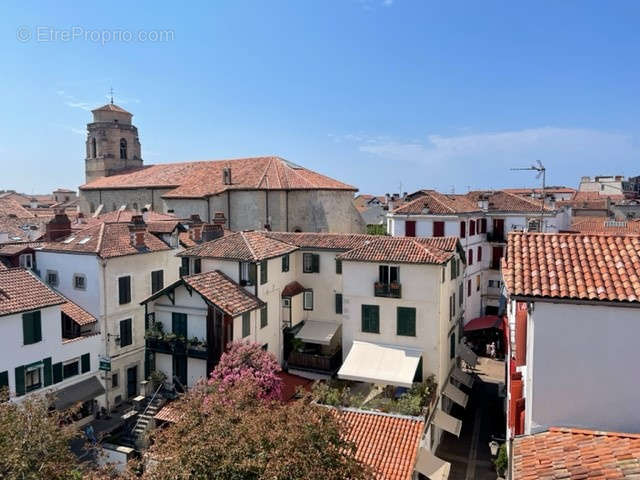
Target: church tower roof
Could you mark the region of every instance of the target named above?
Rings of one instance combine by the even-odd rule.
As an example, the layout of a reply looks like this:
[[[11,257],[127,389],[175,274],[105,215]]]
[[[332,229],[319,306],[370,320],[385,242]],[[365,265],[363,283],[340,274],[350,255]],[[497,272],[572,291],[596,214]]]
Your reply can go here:
[[[109,112],[114,112],[125,113],[129,115],[133,115],[132,114],[121,107],[117,105],[112,103],[109,103],[105,105],[95,109],[91,111],[94,112],[98,112],[102,111]]]

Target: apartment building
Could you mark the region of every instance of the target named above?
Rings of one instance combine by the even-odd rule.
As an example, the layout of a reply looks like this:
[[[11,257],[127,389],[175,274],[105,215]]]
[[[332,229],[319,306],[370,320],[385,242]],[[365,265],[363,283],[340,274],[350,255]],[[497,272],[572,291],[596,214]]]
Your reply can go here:
[[[12,400],[19,401],[33,394],[52,394],[52,407],[63,410],[79,403],[83,404],[75,417],[80,424],[90,420],[99,400],[103,400],[105,390],[98,378],[98,357],[101,350],[101,340],[97,319],[90,313],[47,286],[32,271],[22,268],[8,268],[0,262],[0,348],[3,352],[0,364],[0,387],[8,387]]]

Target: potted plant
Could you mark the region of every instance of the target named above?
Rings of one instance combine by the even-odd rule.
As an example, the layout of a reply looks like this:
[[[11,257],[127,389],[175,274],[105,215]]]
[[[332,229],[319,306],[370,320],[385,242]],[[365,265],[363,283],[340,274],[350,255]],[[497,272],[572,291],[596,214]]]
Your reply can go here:
[[[395,295],[399,296],[401,287],[399,282],[395,281],[390,284],[390,292]]]
[[[166,374],[164,372],[157,370],[155,370],[150,373],[149,379],[151,382],[153,386],[153,390],[155,391],[161,384],[164,384],[167,378]]]

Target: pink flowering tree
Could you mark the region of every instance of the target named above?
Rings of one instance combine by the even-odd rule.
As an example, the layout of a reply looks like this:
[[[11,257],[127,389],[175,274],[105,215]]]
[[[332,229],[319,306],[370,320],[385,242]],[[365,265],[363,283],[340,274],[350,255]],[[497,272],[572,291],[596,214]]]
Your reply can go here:
[[[281,399],[282,380],[277,374],[281,369],[275,357],[270,353],[262,349],[259,344],[239,341],[231,344],[228,349],[221,357],[220,361],[212,372],[208,383],[223,392],[239,384],[250,384],[254,386],[259,398],[272,401]]]

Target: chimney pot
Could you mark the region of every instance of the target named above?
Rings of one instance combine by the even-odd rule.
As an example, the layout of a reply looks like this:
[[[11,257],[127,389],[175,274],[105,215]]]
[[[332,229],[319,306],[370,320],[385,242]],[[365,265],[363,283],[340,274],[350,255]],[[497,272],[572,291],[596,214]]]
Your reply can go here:
[[[225,216],[223,212],[215,212],[214,215],[213,224],[222,226],[226,224],[226,220]]]

